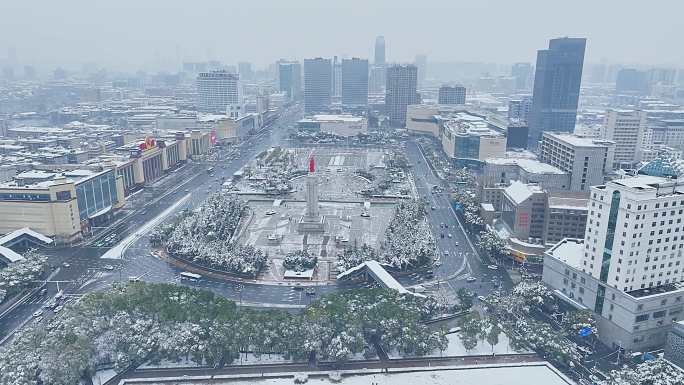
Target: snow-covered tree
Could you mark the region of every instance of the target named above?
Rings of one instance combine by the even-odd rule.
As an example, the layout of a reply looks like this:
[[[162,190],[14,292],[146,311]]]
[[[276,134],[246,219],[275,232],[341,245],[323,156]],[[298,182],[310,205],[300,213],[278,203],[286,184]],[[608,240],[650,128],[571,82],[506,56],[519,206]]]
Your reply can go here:
[[[26,287],[38,279],[44,270],[47,258],[34,250],[30,250],[23,255],[23,259],[9,264],[6,268],[0,270],[0,302],[5,295],[14,293]]]
[[[158,228],[153,234],[151,241],[158,242],[166,242],[167,251],[174,256],[190,260],[197,263],[221,270],[243,274],[256,275],[265,264],[267,257],[264,252],[249,245],[242,245],[232,239],[239,226],[241,218],[246,214],[247,208],[246,204],[238,199],[232,194],[221,192],[210,195],[204,203],[194,212],[183,212],[175,223]]]
[[[385,232],[385,239],[383,243],[381,257],[383,262],[397,269],[406,269],[410,267],[415,267],[427,264],[435,257],[436,251],[435,242],[431,232],[424,222],[425,214],[425,202],[418,200],[410,200],[399,203],[395,210],[395,214]]]
[[[308,253],[308,251],[304,250],[296,250],[286,254],[283,261],[283,265],[286,269],[290,270],[299,271],[303,271],[311,269],[315,267],[317,263],[317,257]]]
[[[366,261],[373,260],[379,260],[380,257],[374,249],[366,244],[364,244],[360,247],[350,246],[344,248],[343,252],[338,255],[338,265],[341,271],[345,271],[356,266],[357,266]]]
[[[477,243],[477,247],[485,253],[489,258],[493,258],[497,259],[508,255],[509,253],[506,247],[506,243],[501,239],[499,238],[497,234],[490,230],[480,233],[478,242]]]
[[[562,326],[568,335],[575,336],[582,330],[586,328],[590,329],[592,333],[591,334],[595,336],[597,332],[596,320],[593,314],[590,310],[577,310],[575,311],[571,311],[565,314],[562,322]]]
[[[72,384],[91,375],[99,364],[113,364],[117,371],[146,362],[176,361],[187,358],[198,364],[219,367],[231,362],[243,351],[258,354],[279,353],[296,360],[306,360],[312,353],[318,358],[338,361],[348,359],[352,354],[364,353],[367,336],[377,336],[385,348],[419,355],[447,347],[443,332],[430,329],[422,322],[434,316],[438,310],[434,300],[419,298],[384,289],[346,291],[323,297],[308,307],[303,313],[295,314],[280,310],[237,309],[234,303],[207,291],[195,290],[186,286],[140,283],[113,286],[109,291],[86,294],[78,304],[67,307],[54,322],[49,331],[29,325],[0,351],[0,385],[51,385]]]
[[[612,371],[610,379],[600,382],[601,385],[677,385],[684,384],[684,371],[683,371],[664,359],[658,358],[658,359],[646,361],[638,365],[634,368],[627,368],[617,371]]]

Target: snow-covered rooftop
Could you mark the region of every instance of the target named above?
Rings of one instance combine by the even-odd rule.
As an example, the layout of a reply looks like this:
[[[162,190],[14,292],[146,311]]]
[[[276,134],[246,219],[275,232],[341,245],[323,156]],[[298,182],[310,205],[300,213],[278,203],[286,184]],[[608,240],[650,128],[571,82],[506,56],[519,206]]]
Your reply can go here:
[[[494,158],[489,158],[485,160],[486,163],[500,165],[516,165],[529,173],[538,174],[556,174],[560,175],[565,174],[565,172],[556,167],[546,163],[541,162],[535,159],[523,158],[517,158],[498,157]]]
[[[549,207],[558,209],[581,210],[588,210],[588,205],[589,201],[588,197],[584,198],[561,196],[549,196],[548,203]]]
[[[294,377],[307,378],[309,383],[324,385],[334,384],[349,385],[413,385],[417,384],[436,385],[464,385],[468,384],[489,385],[527,385],[531,384],[558,385],[574,385],[575,383],[550,364],[545,362],[532,362],[530,363],[518,363],[491,365],[465,365],[449,367],[417,367],[390,369],[384,374],[379,370],[366,370],[357,373],[346,372],[338,379],[332,379],[324,373],[292,373],[255,378],[249,375],[226,379],[213,379],[212,383],[223,385],[289,385],[294,383]],[[206,383],[205,378],[185,379],[183,383],[192,384]],[[138,383],[133,378],[131,383]],[[122,383],[129,384],[128,379]]]
[[[22,260],[23,258],[21,255],[6,247],[2,246],[0,246],[0,260],[4,261],[7,263],[13,263]]]
[[[529,198],[535,193],[544,191],[540,187],[536,185],[526,184],[522,182],[518,181],[512,181],[511,185],[507,187],[504,191],[506,195],[510,197],[516,204],[520,204]]]
[[[555,138],[555,139],[576,147],[604,147],[613,145],[615,143],[608,140],[579,136],[575,134],[567,133],[563,133],[545,132],[544,134]]]
[[[666,179],[661,177],[645,175],[639,175],[634,177],[629,177],[621,179],[617,179],[610,182],[616,184],[634,189],[645,190],[653,190],[657,189],[657,186],[670,181]]]
[[[340,274],[337,277],[338,280],[343,279],[366,268],[370,271],[371,275],[378,281],[378,283],[389,289],[395,290],[402,294],[411,294],[422,297],[422,295],[415,293],[409,291],[405,288],[393,277],[385,270],[379,262],[371,260],[372,261],[367,261]]]
[[[0,238],[0,245],[5,245],[15,239],[24,235],[27,235],[37,239],[46,244],[52,243],[52,239],[38,232],[33,230],[28,227],[26,227],[13,231],[1,237]]]
[[[365,118],[346,114],[317,114],[303,119],[299,122],[334,122],[357,123],[361,123]]]
[[[580,262],[583,252],[584,241],[580,239],[572,239],[566,238],[561,241],[549,249],[546,254],[563,262],[570,266],[577,268],[580,268]]]

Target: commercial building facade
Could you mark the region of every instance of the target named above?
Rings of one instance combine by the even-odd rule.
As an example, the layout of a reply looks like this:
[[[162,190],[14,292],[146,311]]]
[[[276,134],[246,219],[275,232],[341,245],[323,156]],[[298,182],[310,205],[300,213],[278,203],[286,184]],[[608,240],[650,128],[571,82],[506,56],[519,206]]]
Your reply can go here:
[[[684,185],[681,181],[649,176],[638,176],[615,180],[591,188],[589,212],[584,240],[566,240],[551,248],[544,262],[543,280],[579,307],[586,307],[595,313],[599,322],[599,338],[611,345],[636,350],[662,346],[673,321],[681,319],[684,309],[684,288],[680,285],[684,280],[682,241],[684,210]]]
[[[612,170],[614,145],[611,141],[581,137],[573,134],[545,132],[542,138],[540,150],[540,160],[556,167],[570,174],[571,178],[569,191],[589,191],[590,186],[603,184],[604,175]]]
[[[298,121],[297,128],[304,130],[310,130],[316,132],[322,132],[343,137],[353,137],[359,134],[367,133],[367,120],[363,117],[348,115],[314,115]]]
[[[509,185],[513,181],[519,181],[525,183],[536,184],[548,191],[553,192],[561,192],[568,191],[570,184],[570,174],[558,168],[534,159],[506,157],[486,158],[483,163],[482,172],[479,177],[480,185],[484,187],[505,186]]]
[[[479,164],[487,158],[502,157],[506,151],[506,139],[504,135],[487,127],[485,121],[471,122],[465,122],[457,120],[451,120],[443,123],[441,131],[441,135],[442,147],[448,157],[460,164],[467,164],[473,162]]]
[[[643,137],[647,128],[647,114],[645,111],[633,110],[620,110],[612,109],[607,111],[604,124],[601,129],[601,138],[615,142],[613,168],[618,169],[633,168],[641,159]]]
[[[541,240],[543,236],[546,204],[547,196],[546,192],[537,185],[527,184],[517,181],[513,181],[510,185],[503,190],[503,196],[501,212],[501,217],[503,221],[508,227],[511,235],[523,241],[534,240]]]
[[[198,110],[202,112],[224,114],[230,105],[239,103],[238,82],[239,78],[238,74],[222,71],[203,72],[198,74],[197,79],[198,105]]]
[[[555,193],[548,196],[545,213],[544,230],[543,240],[545,245],[554,245],[566,238],[576,239],[580,239],[584,237],[589,209],[589,203],[588,194],[582,193],[565,193],[561,194]]]

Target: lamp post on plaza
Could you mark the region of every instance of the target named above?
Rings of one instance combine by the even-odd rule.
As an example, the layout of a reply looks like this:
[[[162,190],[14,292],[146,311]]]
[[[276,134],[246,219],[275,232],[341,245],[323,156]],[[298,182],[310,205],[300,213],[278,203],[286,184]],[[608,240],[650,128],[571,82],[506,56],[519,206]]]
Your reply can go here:
[[[234,286],[234,291],[238,293],[239,297],[239,305],[242,306],[242,292],[244,288],[244,285],[241,283],[239,283]]]

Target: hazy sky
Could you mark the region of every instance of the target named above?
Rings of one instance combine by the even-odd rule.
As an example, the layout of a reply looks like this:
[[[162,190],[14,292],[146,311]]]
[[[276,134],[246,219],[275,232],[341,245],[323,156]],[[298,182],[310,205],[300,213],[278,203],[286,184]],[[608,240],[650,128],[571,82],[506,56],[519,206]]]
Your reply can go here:
[[[176,68],[179,61],[217,59],[231,64],[243,59],[261,67],[280,58],[296,58],[339,55],[371,57],[375,36],[381,34],[386,37],[388,61],[412,61],[416,53],[428,54],[428,61],[474,61],[508,63],[519,61],[534,61],[537,49],[545,48],[549,38],[568,35],[588,38],[587,61],[595,62],[660,64],[684,67],[684,1],[676,0],[478,0],[378,0],[241,0],[0,0],[0,62],[5,60],[11,47],[15,48],[18,65],[33,64],[39,67],[67,66],[75,67],[87,62],[122,69],[153,68],[162,64],[167,68]]]

